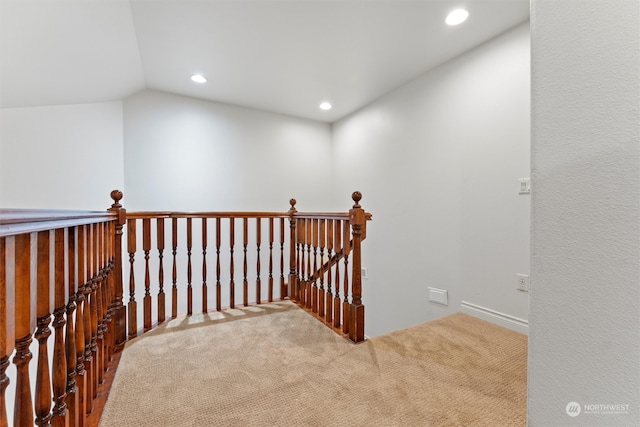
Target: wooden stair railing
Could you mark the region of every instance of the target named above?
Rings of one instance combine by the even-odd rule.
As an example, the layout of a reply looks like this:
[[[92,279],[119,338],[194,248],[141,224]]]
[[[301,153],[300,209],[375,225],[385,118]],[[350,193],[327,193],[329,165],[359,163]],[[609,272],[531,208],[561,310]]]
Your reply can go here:
[[[109,212],[0,209],[0,426],[85,426],[94,412],[95,402],[106,395],[104,380],[114,354],[125,342],[122,297],[120,236],[124,222],[124,212],[118,202],[123,195],[115,190],[112,194],[115,202]],[[11,362],[15,365],[14,384],[10,384],[8,372]],[[10,385],[13,401],[7,406],[7,391]],[[37,348],[34,356],[31,344],[35,337]],[[35,366],[35,378],[30,377],[30,366]]]
[[[96,426],[119,358],[119,352],[127,340],[183,313],[208,315],[215,306],[215,311],[290,299],[340,334],[356,342],[364,341],[364,307],[362,297],[360,244],[366,238],[366,222],[372,217],[359,206],[360,192],[353,193],[354,206],[348,213],[299,213],[292,198],[288,212],[128,212],[121,206],[122,192],[115,190],[110,194],[114,202],[108,212],[0,209],[0,426]],[[123,266],[128,261],[128,302],[124,305]],[[12,362],[14,366],[12,382],[8,373]],[[35,378],[30,377],[30,366],[35,366]],[[290,236],[286,240],[287,219]],[[126,235],[126,254],[122,245]],[[171,285],[170,294],[164,287]]]
[[[289,282],[291,299],[325,324],[355,342],[360,342],[365,339],[364,328],[364,306],[362,302],[361,243],[366,237],[366,222],[372,219],[371,214],[364,211],[359,203],[362,197],[361,192],[354,192],[352,198],[355,203],[348,213],[300,213],[295,210],[295,199],[291,199],[291,272]],[[340,261],[344,262],[343,274],[340,274]],[[349,271],[349,261],[352,257],[351,275]]]

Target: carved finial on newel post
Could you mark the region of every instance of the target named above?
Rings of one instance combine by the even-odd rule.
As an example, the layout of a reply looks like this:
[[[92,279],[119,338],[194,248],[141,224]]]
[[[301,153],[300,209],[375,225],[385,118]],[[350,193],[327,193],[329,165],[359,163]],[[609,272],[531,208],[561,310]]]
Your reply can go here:
[[[352,232],[352,299],[349,311],[349,338],[355,342],[360,342],[364,340],[364,306],[361,299],[362,295],[361,256],[361,243],[364,238],[364,232],[366,224],[366,217],[365,212],[361,207],[359,202],[362,198],[362,194],[358,191],[352,193],[352,199],[355,203],[349,213],[349,220]]]
[[[362,196],[361,192],[357,191],[354,191],[352,194],[352,199],[355,203],[353,206],[353,208],[361,208],[359,202],[362,198]]]
[[[298,285],[297,278],[298,276],[296,268],[297,268],[295,247],[296,241],[296,229],[297,221],[294,217],[294,215],[297,211],[294,205],[298,202],[292,197],[289,202],[290,204],[290,208],[288,212],[290,223],[290,241],[289,245],[290,263],[290,269],[288,287],[286,285],[284,291],[288,294],[280,296],[283,300],[286,297],[293,299],[296,295],[295,291]]]
[[[110,195],[114,202],[111,207],[113,209],[117,209],[122,208],[122,205],[120,205],[120,201],[123,197],[123,193],[119,190],[116,189],[111,192]]]
[[[112,319],[114,319],[114,327],[116,351],[120,351],[126,340],[126,311],[123,304],[122,259],[122,241],[123,227],[126,222],[126,211],[119,202],[123,197],[123,193],[118,189],[111,191],[110,196],[114,202],[108,210],[117,213],[118,219],[115,227],[114,258],[114,268],[113,273],[114,277],[113,290],[113,299],[109,305]]]

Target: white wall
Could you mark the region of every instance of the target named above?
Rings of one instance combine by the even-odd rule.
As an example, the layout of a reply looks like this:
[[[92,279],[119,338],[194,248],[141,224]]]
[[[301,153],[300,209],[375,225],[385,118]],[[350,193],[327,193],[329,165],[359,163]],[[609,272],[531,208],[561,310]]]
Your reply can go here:
[[[334,125],[334,192],[342,206],[341,193],[357,189],[363,193],[362,206],[374,215],[363,247],[363,266],[368,268],[369,279],[363,282],[367,334],[373,336],[461,310],[462,300],[523,320],[514,328],[526,331],[528,295],[516,290],[516,274],[529,271],[529,196],[518,195],[518,179],[529,176],[529,26],[527,22],[405,85]],[[448,308],[427,301],[427,285],[448,290],[450,299]]]
[[[286,211],[289,207],[289,198],[297,198],[299,211],[325,209],[331,198],[331,130],[330,125],[286,116],[147,90],[124,100],[125,158],[125,178],[126,184],[124,204],[128,209],[193,210],[263,210]]]
[[[529,350],[528,417],[530,426],[640,426],[640,129],[640,10],[638,2],[613,0],[558,2],[534,0],[532,6],[532,166],[534,184],[532,219],[532,281]],[[622,414],[592,413],[600,408],[592,405],[622,405]],[[565,412],[570,401],[581,405],[581,413],[573,418]]]
[[[111,204],[110,191],[124,186],[122,101],[104,103],[26,108],[0,109],[0,206],[6,208],[54,208],[96,210],[106,210]]]

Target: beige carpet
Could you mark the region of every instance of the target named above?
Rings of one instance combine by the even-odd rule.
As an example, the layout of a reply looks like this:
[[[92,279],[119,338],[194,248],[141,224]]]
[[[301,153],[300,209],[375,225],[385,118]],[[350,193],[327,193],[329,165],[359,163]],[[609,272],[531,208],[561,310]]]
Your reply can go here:
[[[127,343],[100,423],[100,427],[220,426],[524,426],[526,414],[526,336],[461,313],[372,339],[358,345],[347,342],[291,303],[283,302],[254,308],[177,319]]]

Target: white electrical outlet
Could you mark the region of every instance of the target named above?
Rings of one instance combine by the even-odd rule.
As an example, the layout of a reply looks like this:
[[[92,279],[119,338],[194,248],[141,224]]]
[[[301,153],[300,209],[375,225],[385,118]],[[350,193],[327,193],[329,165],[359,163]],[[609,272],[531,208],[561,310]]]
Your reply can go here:
[[[529,276],[524,274],[517,274],[517,288],[519,291],[528,292],[529,288]]]
[[[520,179],[519,180],[519,194],[530,194],[530,178],[522,178]]]
[[[364,279],[368,279],[368,269],[364,267],[362,268],[361,269],[361,278]]]

